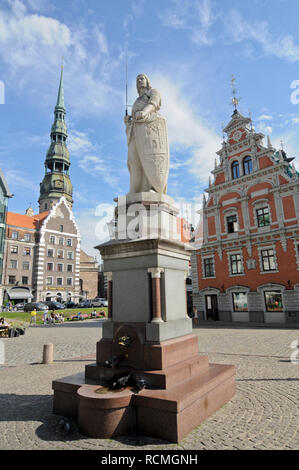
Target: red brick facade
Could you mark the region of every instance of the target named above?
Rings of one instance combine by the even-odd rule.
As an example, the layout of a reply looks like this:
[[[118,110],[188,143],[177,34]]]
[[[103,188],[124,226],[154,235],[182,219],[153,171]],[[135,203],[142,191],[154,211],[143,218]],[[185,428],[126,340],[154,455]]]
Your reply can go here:
[[[272,147],[269,138],[267,147],[263,142],[264,135],[253,130],[250,119],[243,116],[236,110],[226,128],[227,140],[223,142],[221,150],[217,153],[221,159],[212,172],[214,179],[207,190],[208,200],[204,198],[203,213],[203,244],[196,254],[196,262],[195,279],[193,283],[193,301],[203,319],[210,319],[262,322],[299,322],[299,179],[298,174],[283,150],[278,151]]]

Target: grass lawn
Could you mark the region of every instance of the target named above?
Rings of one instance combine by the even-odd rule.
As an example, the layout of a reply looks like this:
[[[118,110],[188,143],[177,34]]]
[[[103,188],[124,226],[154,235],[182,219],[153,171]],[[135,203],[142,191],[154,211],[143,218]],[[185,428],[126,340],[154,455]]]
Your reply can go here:
[[[29,323],[31,318],[31,312],[1,312],[0,317],[4,317],[7,322],[11,323],[18,322],[25,323]],[[83,314],[87,314],[90,316],[92,311],[96,310],[97,314],[101,311],[105,311],[105,316],[107,316],[107,307],[103,307],[99,308],[81,308],[56,310],[55,313],[62,313],[66,322],[67,318],[77,314],[79,311]],[[43,324],[43,312],[37,312],[37,324]]]

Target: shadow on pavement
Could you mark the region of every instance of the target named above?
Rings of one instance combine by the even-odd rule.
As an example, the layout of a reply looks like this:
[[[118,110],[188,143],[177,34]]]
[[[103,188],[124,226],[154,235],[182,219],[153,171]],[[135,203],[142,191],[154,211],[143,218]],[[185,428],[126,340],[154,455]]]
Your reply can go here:
[[[11,393],[12,394],[0,394],[0,422],[42,422],[35,431],[38,438],[44,441],[51,442],[71,442],[83,440],[90,440],[94,441],[93,448],[97,448],[95,442],[99,442],[102,450],[105,449],[105,443],[111,442],[111,439],[95,439],[84,436],[79,433],[77,423],[74,419],[64,417],[60,415],[55,415],[52,413],[53,395],[19,395]],[[118,436],[112,440],[133,447],[139,446],[168,444],[168,441],[164,441],[140,435],[134,434],[126,436]],[[59,424],[61,419],[70,424],[70,430],[67,436],[64,435],[64,432]]]

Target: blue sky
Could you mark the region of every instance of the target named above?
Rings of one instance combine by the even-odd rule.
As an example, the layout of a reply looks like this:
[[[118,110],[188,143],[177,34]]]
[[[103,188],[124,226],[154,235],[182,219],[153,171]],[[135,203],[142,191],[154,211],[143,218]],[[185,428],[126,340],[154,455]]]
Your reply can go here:
[[[126,164],[127,151],[123,119],[125,108],[125,50],[128,49],[128,78],[129,104],[136,99],[135,78],[138,73],[146,73],[162,96],[161,114],[167,116],[171,158],[168,192],[177,202],[199,208],[203,191],[207,186],[210,171],[214,168],[215,152],[220,148],[222,123],[227,125],[233,110],[229,103],[231,98],[231,74],[236,76],[237,93],[241,98],[239,109],[246,116],[251,111],[255,129],[271,137],[272,145],[279,147],[281,139],[289,156],[296,156],[299,148],[299,104],[291,103],[292,82],[299,79],[299,38],[298,25],[299,5],[297,0],[252,0],[248,2],[232,0],[65,0],[0,0],[0,80],[5,84],[5,104],[0,105],[0,165],[15,196],[9,202],[9,210],[22,213],[30,204],[38,211],[39,184],[43,177],[45,156],[50,142],[49,137],[57,95],[62,55],[64,59],[64,83],[69,137],[68,142],[71,158],[71,177],[74,188],[74,211],[83,239],[82,246],[89,254],[97,255],[93,247],[105,237],[104,222],[109,219],[114,206],[113,198],[128,193],[129,176]]]

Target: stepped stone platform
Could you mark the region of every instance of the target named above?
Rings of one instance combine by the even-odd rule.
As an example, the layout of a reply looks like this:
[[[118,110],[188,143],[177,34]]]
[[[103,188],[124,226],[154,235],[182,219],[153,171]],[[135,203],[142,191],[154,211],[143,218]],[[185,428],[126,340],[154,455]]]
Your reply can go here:
[[[98,438],[109,438],[129,433],[139,433],[164,439],[173,442],[179,442],[198,425],[230,400],[235,393],[235,367],[229,365],[209,364],[207,356],[198,355],[198,338],[192,334],[166,341],[161,343],[144,345],[149,349],[147,369],[137,369],[128,363],[116,368],[106,368],[102,361],[86,366],[85,372],[53,381],[54,397],[54,413],[78,419],[79,431],[86,436]],[[105,384],[112,376],[129,373],[134,377],[143,378],[151,386],[138,392],[132,386],[120,391],[107,390]],[[104,359],[101,345],[108,356],[107,340],[103,339],[98,344],[98,358]]]

